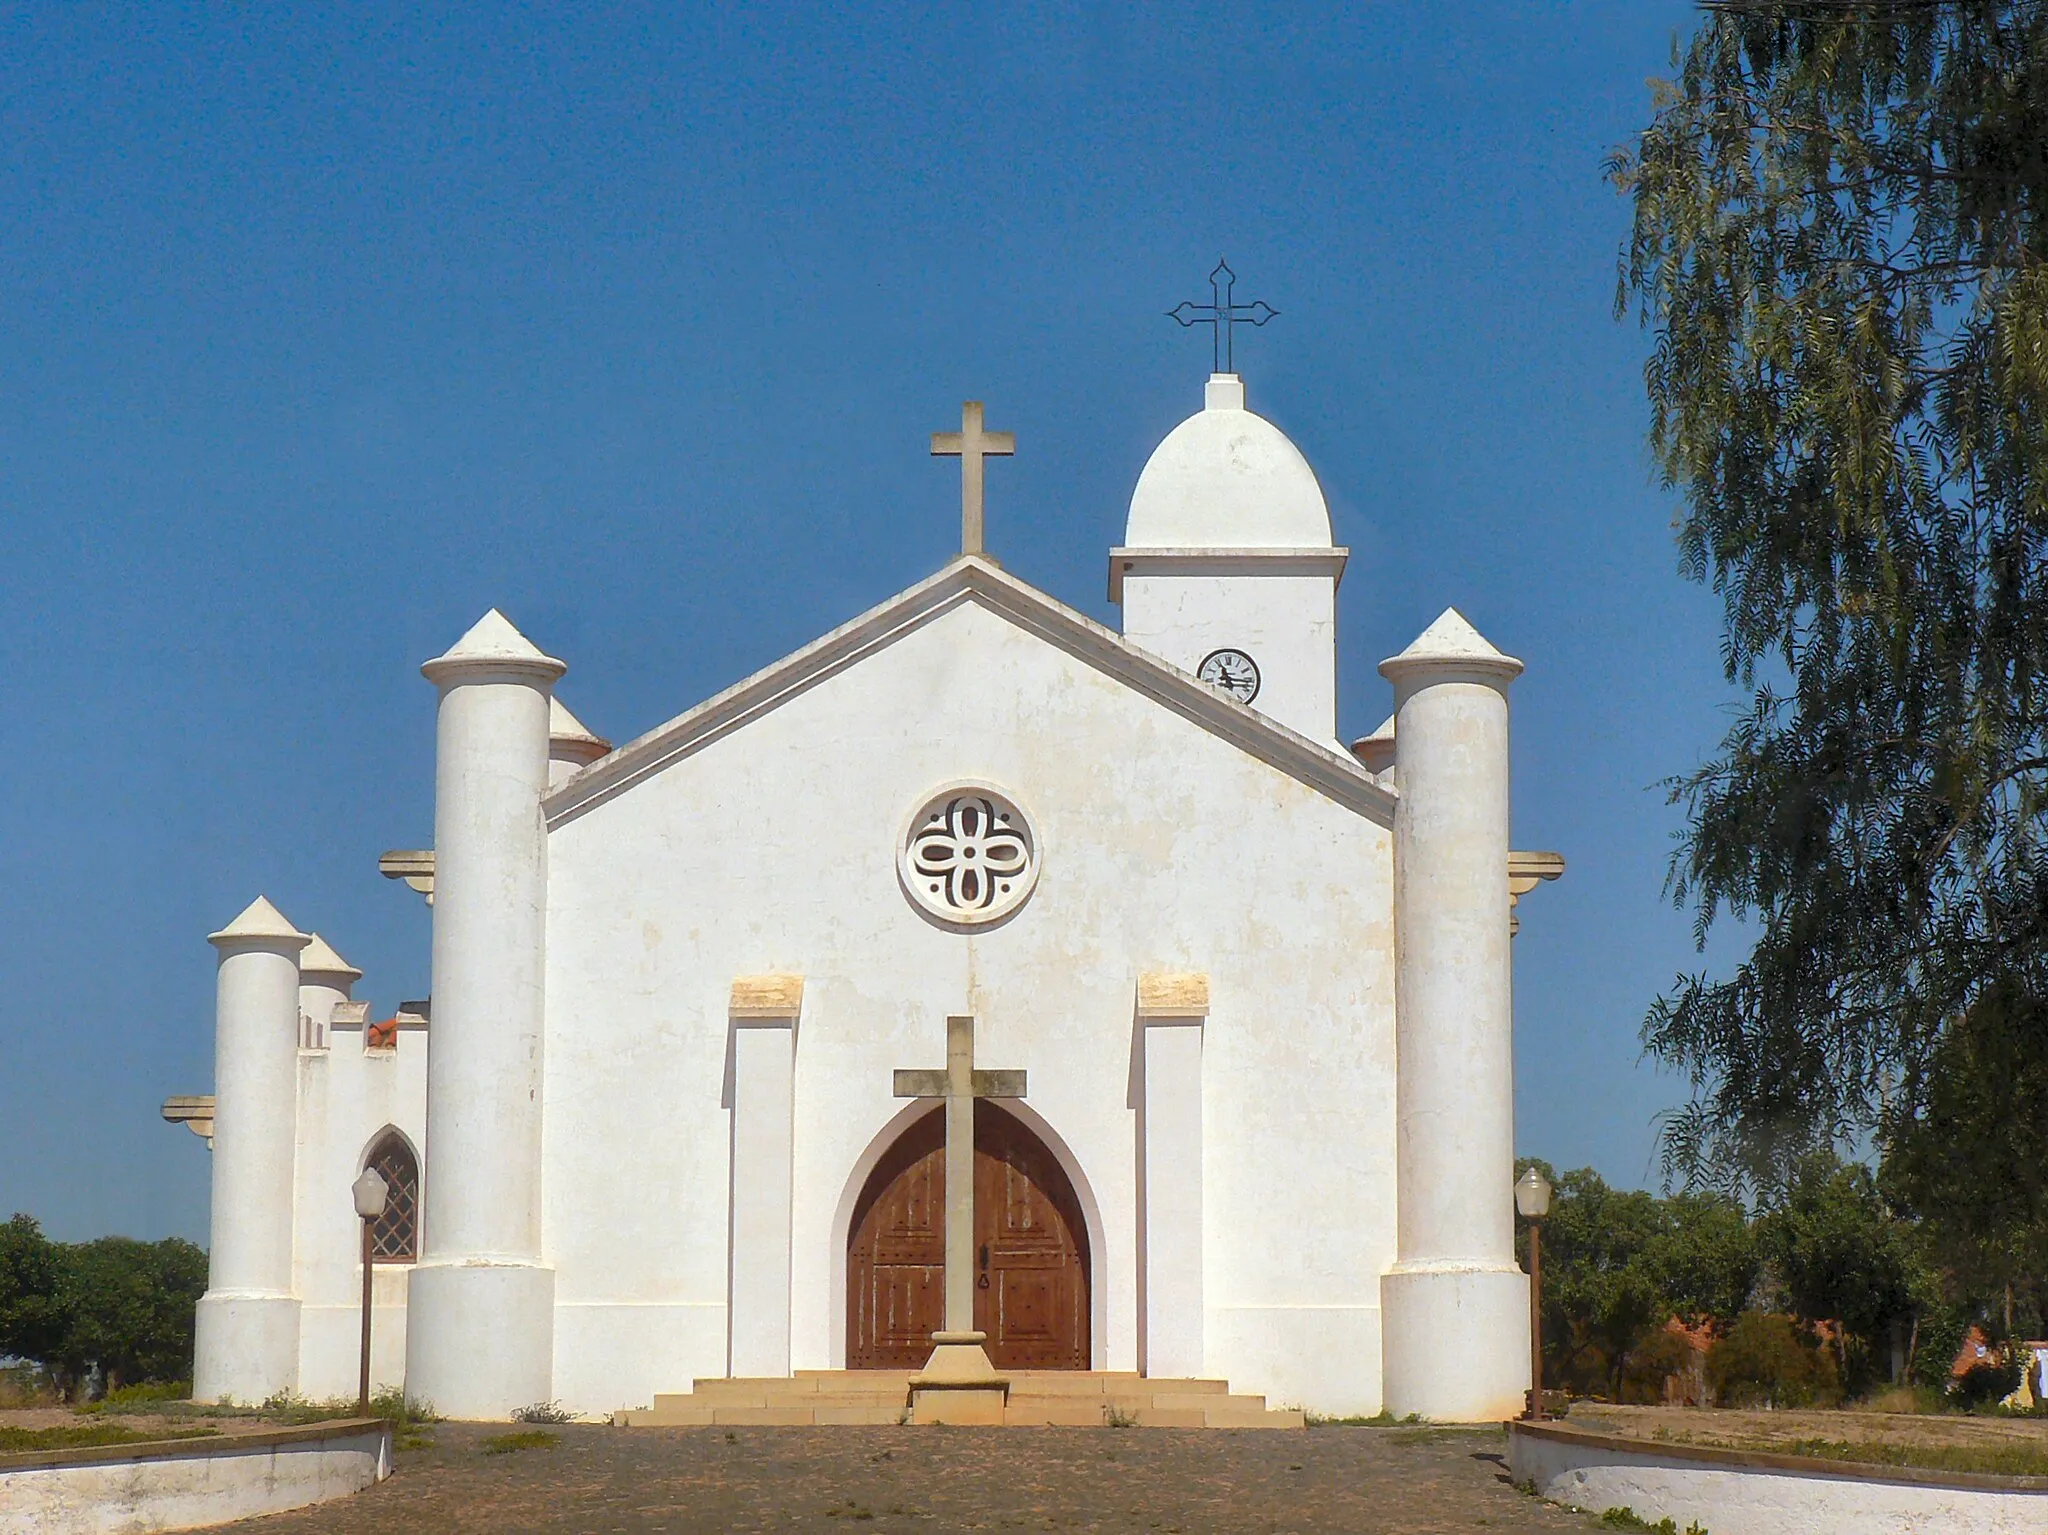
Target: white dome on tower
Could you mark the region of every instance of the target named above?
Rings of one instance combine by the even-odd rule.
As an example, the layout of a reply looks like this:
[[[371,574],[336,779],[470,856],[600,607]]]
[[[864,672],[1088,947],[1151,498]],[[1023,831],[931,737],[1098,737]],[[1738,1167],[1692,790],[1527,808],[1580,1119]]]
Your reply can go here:
[[[1209,378],[1204,410],[1184,420],[1158,446],[1142,471],[1131,500],[1124,542],[1126,548],[1329,548],[1333,541],[1327,504],[1313,470],[1293,442],[1274,425],[1245,408],[1242,379],[1231,373]]]

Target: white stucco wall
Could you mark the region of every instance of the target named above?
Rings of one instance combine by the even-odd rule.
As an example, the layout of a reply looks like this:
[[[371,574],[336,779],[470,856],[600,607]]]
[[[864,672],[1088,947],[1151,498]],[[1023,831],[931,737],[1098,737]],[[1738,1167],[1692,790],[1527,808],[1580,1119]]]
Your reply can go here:
[[[1315,741],[1335,740],[1335,578],[1326,572],[1262,573],[1256,556],[1234,560],[1188,561],[1186,569],[1126,575],[1121,584],[1125,637],[1191,674],[1211,652],[1228,646],[1250,655],[1261,672],[1261,688],[1251,706]]]
[[[388,1425],[353,1422],[218,1439],[6,1457],[0,1472],[0,1532],[40,1535],[132,1535],[205,1527],[311,1505],[362,1491],[391,1475],[391,1434]]]
[[[327,1048],[300,1050],[294,1253],[295,1290],[302,1300],[299,1389],[308,1399],[352,1398],[357,1388],[360,1344],[361,1223],[354,1214],[350,1186],[362,1170],[371,1146],[390,1127],[406,1136],[426,1178],[425,1145],[427,1032],[415,1024],[399,1028],[393,1049],[366,1049],[362,1023],[327,1026]],[[373,1275],[372,1390],[403,1383],[405,1371],[405,1297],[410,1265],[377,1264]]]
[[[549,838],[542,1246],[557,1276],[554,1393],[580,1412],[636,1405],[725,1369],[728,1266],[728,990],[734,977],[786,971],[805,977],[795,1041],[791,1360],[801,1370],[844,1361],[844,1221],[853,1182],[905,1106],[890,1095],[892,1069],[943,1065],[947,1013],[974,1012],[980,1065],[1029,1071],[1025,1116],[1046,1126],[1081,1174],[1080,1198],[1095,1211],[1095,1364],[1137,1367],[1134,991],[1140,973],[1201,971],[1212,979],[1203,1050],[1205,1372],[1281,1402],[1339,1413],[1379,1407],[1378,1278],[1396,1251],[1390,831],[976,603],[963,603],[632,788],[557,823]],[[898,888],[895,853],[906,819],[934,787],[966,777],[1002,786],[1032,817],[1044,869],[1033,897],[1011,921],[972,937],[939,929],[917,914]]]

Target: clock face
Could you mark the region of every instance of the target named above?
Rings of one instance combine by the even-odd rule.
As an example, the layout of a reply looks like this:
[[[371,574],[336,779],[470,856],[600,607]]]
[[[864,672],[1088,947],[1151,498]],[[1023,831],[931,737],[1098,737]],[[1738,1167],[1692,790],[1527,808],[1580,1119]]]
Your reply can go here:
[[[1249,655],[1237,649],[1225,648],[1213,651],[1202,660],[1197,671],[1198,678],[1243,703],[1250,704],[1260,692],[1261,680],[1259,669]]]

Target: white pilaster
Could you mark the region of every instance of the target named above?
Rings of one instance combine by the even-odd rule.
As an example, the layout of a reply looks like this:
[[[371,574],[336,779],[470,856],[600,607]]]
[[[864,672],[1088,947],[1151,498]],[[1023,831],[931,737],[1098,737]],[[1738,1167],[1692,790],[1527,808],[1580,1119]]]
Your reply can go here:
[[[1455,610],[1447,610],[1407,651],[1380,666],[1396,688],[1394,772],[1400,796],[1394,826],[1399,1217],[1397,1262],[1382,1279],[1384,1403],[1392,1413],[1449,1421],[1497,1421],[1520,1412],[1529,1377],[1527,1282],[1512,1254],[1513,1066],[1507,870],[1509,843],[1508,687],[1523,665],[1487,643]]]
[[[193,1396],[199,1400],[256,1403],[297,1386],[300,1301],[292,1290],[294,1165],[299,1021],[299,957],[309,940],[261,896],[226,928],[208,937],[218,951],[214,1127],[208,1289],[197,1306]]]
[[[802,983],[795,977],[735,983],[731,1012],[733,1063],[731,1114],[728,1374],[738,1377],[786,1376],[790,1373],[791,1255],[794,1043]]]
[[[1140,1244],[1142,1293],[1139,1362],[1141,1372],[1150,1377],[1191,1378],[1203,1375],[1205,1352],[1205,1299],[1204,1295],[1202,1049],[1208,1002],[1208,984],[1204,976],[1147,976],[1140,981],[1138,1011],[1143,1037],[1142,1088],[1139,1131],[1143,1162]]]
[[[550,689],[566,665],[543,654],[494,609],[423,673],[440,689],[437,740],[432,978],[433,1019],[428,1071],[422,1256],[408,1281],[407,1390],[455,1418],[503,1418],[515,1408],[551,1399],[554,1274],[541,1260],[540,1197],[545,839],[538,803],[548,783]]]

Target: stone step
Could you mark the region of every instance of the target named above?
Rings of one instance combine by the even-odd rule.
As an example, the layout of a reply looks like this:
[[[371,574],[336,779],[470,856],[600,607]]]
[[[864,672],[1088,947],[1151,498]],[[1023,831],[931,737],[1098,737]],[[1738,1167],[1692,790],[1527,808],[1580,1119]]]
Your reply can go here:
[[[1009,1371],[1010,1389],[1003,1420],[1014,1426],[1127,1426],[1197,1428],[1298,1428],[1306,1426],[1300,1410],[1269,1408],[1262,1396],[1232,1394],[1225,1380],[1146,1377],[1128,1372]],[[894,1424],[904,1421],[913,1373],[903,1371],[803,1371],[789,1377],[698,1379],[692,1392],[656,1395],[651,1408],[617,1412],[612,1421],[622,1426],[805,1426],[835,1424]]]
[[[1229,1382],[1217,1379],[1177,1378],[1146,1378],[1133,1373],[1020,1371],[1007,1373],[1012,1395],[1103,1397],[1149,1397],[1165,1393],[1176,1395],[1207,1394],[1228,1395]]]

